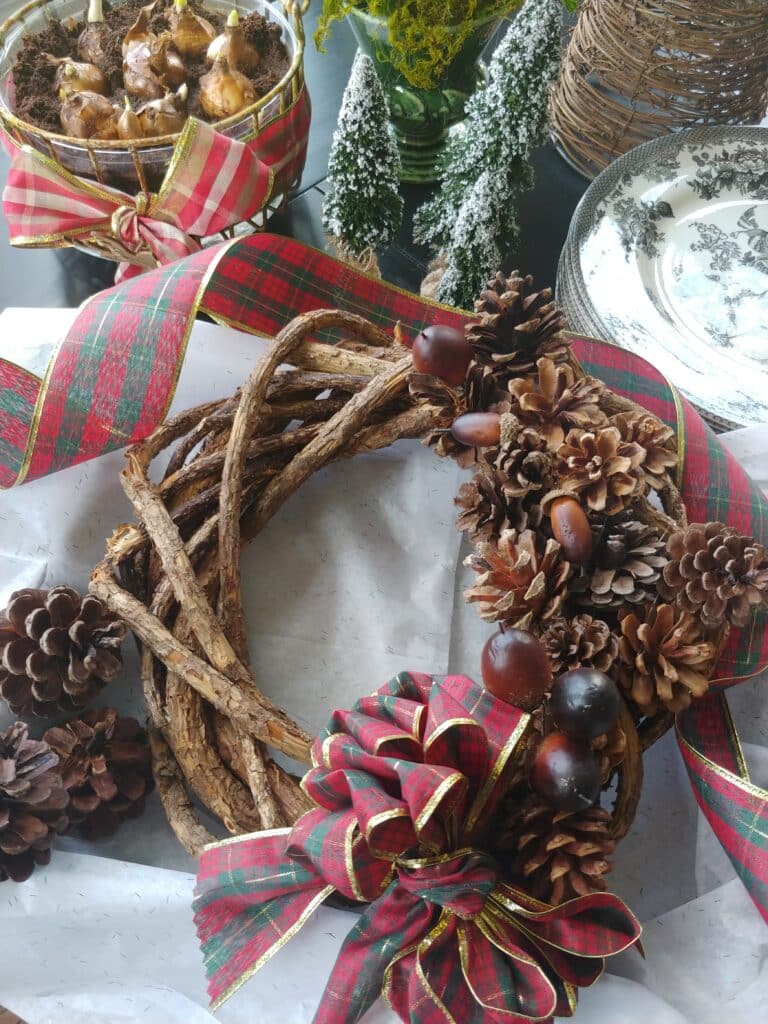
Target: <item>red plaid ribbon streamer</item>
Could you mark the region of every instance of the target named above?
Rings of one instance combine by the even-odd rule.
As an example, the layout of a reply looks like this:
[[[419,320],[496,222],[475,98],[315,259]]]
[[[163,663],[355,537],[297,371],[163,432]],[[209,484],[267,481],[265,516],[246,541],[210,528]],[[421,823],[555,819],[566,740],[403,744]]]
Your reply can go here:
[[[204,251],[91,298],[56,351],[44,380],[0,358],[0,487],[8,487],[122,447],[148,436],[167,413],[194,316],[201,310],[218,321],[255,334],[273,335],[293,316],[312,309],[336,307],[367,316],[389,331],[399,319],[409,333],[439,321],[461,327],[469,314],[436,305],[361,274],[298,242],[272,235],[257,235]],[[768,545],[768,503],[690,405],[647,362],[610,344],[576,337],[573,349],[587,370],[616,391],[639,402],[675,429],[682,462],[679,486],[691,521],[724,521]],[[698,800],[762,914],[768,918],[768,794],[751,783],[723,698],[717,693],[696,703],[678,719],[679,743]],[[764,616],[755,616],[751,629],[732,632],[716,672],[714,688],[726,687],[756,674],[768,667],[768,633]]]
[[[403,1021],[424,1024],[480,1019],[520,1024],[573,1013],[576,988],[593,984],[604,970],[604,960],[636,943],[641,927],[619,898],[606,893],[580,897],[554,908],[541,903],[506,882],[496,861],[483,851],[492,833],[492,817],[504,793],[515,750],[528,718],[465,677],[449,677],[440,685],[424,674],[402,673],[348,711],[336,712],[313,748],[313,766],[302,786],[316,804],[292,829],[229,840],[208,848],[202,855],[195,896],[195,919],[204,951],[212,1000],[219,1004],[295,935],[321,900],[333,891],[370,904],[345,939],[314,1020],[316,1024],[354,1024],[383,992]]]

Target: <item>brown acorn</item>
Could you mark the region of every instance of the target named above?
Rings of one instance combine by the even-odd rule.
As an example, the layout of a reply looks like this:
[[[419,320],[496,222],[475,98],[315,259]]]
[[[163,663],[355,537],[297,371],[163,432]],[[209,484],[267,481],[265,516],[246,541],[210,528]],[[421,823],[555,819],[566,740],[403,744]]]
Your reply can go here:
[[[218,57],[224,57],[228,60],[230,68],[248,74],[253,74],[261,60],[259,52],[245,39],[236,8],[229,14],[224,32],[215,38],[210,44],[207,51],[207,61],[212,64]]]
[[[256,97],[255,89],[247,77],[238,71],[231,68],[225,56],[220,56],[215,59],[212,69],[200,79],[200,99],[203,109],[208,116],[217,119],[222,119],[234,115],[255,101]]]

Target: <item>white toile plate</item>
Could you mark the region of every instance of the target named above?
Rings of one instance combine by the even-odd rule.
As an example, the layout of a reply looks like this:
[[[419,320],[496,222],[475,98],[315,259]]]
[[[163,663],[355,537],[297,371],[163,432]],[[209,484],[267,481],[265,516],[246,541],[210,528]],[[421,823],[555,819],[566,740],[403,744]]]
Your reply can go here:
[[[611,164],[590,186],[576,211],[561,262],[558,297],[574,328],[609,338],[646,358],[709,416],[743,426],[768,422],[768,128],[724,126],[691,130],[643,144]]]

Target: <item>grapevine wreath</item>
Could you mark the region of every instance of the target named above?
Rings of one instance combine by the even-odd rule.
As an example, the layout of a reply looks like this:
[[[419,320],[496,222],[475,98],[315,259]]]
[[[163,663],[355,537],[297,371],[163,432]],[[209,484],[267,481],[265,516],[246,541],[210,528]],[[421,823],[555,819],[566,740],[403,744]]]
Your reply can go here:
[[[689,524],[677,485],[679,465],[674,432],[654,415],[586,374],[575,358],[549,290],[536,291],[529,277],[497,275],[484,290],[464,331],[433,324],[411,339],[398,326],[392,336],[357,315],[331,309],[305,313],[289,323],[234,396],[184,411],[129,451],[121,481],[139,520],[114,531],[90,589],[140,640],[155,780],[171,825],[190,853],[202,854],[195,913],[215,1000],[224,998],[293,934],[329,894],[367,906],[346,941],[315,1019],[330,1024],[355,1021],[383,991],[403,1020],[545,1020],[574,1011],[577,987],[595,982],[607,957],[637,942],[640,928],[625,904],[605,890],[613,849],[632,824],[641,788],[643,754],[691,702],[703,696],[730,629],[744,627],[768,594],[768,561],[763,545],[721,523]],[[483,687],[461,676],[438,680],[405,672],[348,710],[335,712],[325,733],[315,741],[260,691],[249,667],[240,585],[239,552],[304,482],[327,462],[387,446],[402,437],[418,437],[473,471],[458,493],[459,524],[474,548],[466,562],[475,577],[465,596],[496,629],[481,652]],[[236,838],[217,844],[196,815],[192,795],[223,821]],[[312,765],[301,784],[267,749]],[[336,347],[306,340],[331,325],[349,338]],[[150,483],[150,466],[169,452],[160,484]]]

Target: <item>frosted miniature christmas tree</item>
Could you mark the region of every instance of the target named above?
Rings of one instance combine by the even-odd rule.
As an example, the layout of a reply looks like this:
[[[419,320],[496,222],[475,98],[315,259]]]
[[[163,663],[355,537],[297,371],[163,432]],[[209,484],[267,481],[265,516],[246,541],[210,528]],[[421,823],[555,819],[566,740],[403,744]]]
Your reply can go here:
[[[501,255],[514,244],[519,230],[517,212],[520,198],[534,183],[529,161],[532,150],[543,143],[547,132],[549,91],[559,71],[562,49],[562,0],[527,0],[489,62],[487,87],[479,89],[468,102],[466,120],[449,141],[443,161],[440,185],[434,197],[418,211],[415,222],[415,237],[445,254],[446,269],[436,293],[439,300],[467,308],[502,261]]]
[[[343,98],[337,126],[333,138],[329,164],[329,179],[332,189],[323,206],[323,224],[338,246],[359,260],[367,253],[387,244],[392,240],[402,220],[403,200],[399,193],[400,162],[393,131],[389,123],[387,103],[371,58],[358,52]]]

